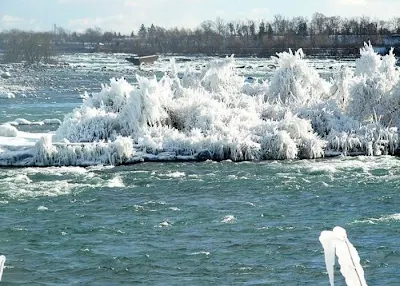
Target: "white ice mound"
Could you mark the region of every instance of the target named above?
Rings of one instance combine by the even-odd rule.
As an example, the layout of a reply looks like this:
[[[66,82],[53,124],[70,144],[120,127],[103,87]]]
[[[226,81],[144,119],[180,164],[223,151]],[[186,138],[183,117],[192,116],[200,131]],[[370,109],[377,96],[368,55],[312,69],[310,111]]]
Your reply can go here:
[[[18,130],[13,126],[9,124],[1,124],[0,127],[0,136],[7,137],[17,137],[18,135]]]
[[[399,145],[397,126],[400,122],[400,82],[393,52],[383,57],[377,55],[369,44],[361,50],[361,57],[356,63],[356,71],[345,68],[335,71],[333,78],[329,81],[322,79],[316,70],[309,66],[301,50],[278,53],[276,59],[277,68],[270,81],[255,80],[248,84],[236,68],[235,59],[231,57],[211,61],[200,71],[187,69],[183,74],[178,74],[173,60],[171,64],[171,71],[159,80],[137,76],[137,86],[122,79],[112,79],[97,93],[85,94],[82,106],[67,114],[52,139],[43,139],[34,147],[30,146],[22,151],[15,150],[7,144],[7,149],[15,153],[0,153],[0,164],[49,165],[123,164],[146,160],[223,160],[230,159],[234,161],[253,160],[318,158],[327,155],[380,155],[397,153]],[[15,125],[36,123],[18,119]],[[41,124],[60,123],[48,120]]]
[[[119,136],[130,137],[133,141],[135,150],[149,154],[156,155],[160,153],[171,152],[178,156],[199,156],[203,159],[213,159],[218,160],[231,159],[236,161],[247,160],[277,159],[314,158],[323,157],[325,142],[313,132],[310,121],[298,118],[287,109],[281,118],[266,118],[260,105],[260,97],[248,95],[242,92],[243,78],[234,72],[234,58],[227,58],[210,63],[200,74],[186,74],[180,79],[174,74],[170,77],[166,75],[159,81],[154,78],[150,79],[138,77],[138,87],[132,86],[123,79],[112,79],[109,85],[104,85],[101,92],[86,96],[83,106],[68,114],[55,135],[58,140],[64,138],[72,142],[98,142],[102,140],[112,142]],[[192,86],[183,84],[187,77],[191,77]]]
[[[11,77],[11,74],[8,72],[4,72],[0,71],[0,77],[6,79],[7,79]]]
[[[348,239],[347,236],[346,230],[337,226],[331,231],[322,231],[319,239],[324,249],[326,269],[328,273],[331,286],[334,286],[334,274],[335,254],[336,254],[340,266],[340,270],[348,286],[368,286],[364,277],[364,271],[360,263],[360,258],[357,251]]]

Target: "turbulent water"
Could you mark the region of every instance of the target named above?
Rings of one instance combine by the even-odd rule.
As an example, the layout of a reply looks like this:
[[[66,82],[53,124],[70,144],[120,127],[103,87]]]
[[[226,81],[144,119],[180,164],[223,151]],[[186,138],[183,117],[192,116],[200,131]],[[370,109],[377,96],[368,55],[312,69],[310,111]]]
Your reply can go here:
[[[138,284],[153,285],[230,285],[234,284],[285,285],[328,285],[322,248],[318,240],[320,231],[340,224],[347,229],[350,239],[359,252],[369,285],[396,285],[398,281],[398,229],[400,222],[398,189],[400,172],[397,159],[390,157],[371,158],[353,158],[310,161],[251,163],[214,162],[194,163],[146,163],[125,167],[85,169],[80,167],[48,168],[3,169],[0,176],[1,229],[0,250],[7,258],[3,281],[17,284],[91,284],[114,285]],[[344,281],[337,273],[336,280],[342,286]]]
[[[139,69],[124,61],[125,55],[88,54],[61,56],[58,61],[64,64],[29,67],[21,65],[1,65],[0,69],[11,74],[9,79],[0,79],[0,140],[0,212],[0,253],[7,257],[3,281],[11,285],[29,284],[174,285],[231,285],[235,284],[262,285],[328,285],[322,247],[318,240],[321,231],[339,225],[347,230],[349,238],[358,250],[368,285],[398,285],[398,228],[400,221],[398,188],[400,180],[399,159],[389,155],[397,146],[396,112],[385,114],[385,107],[395,104],[398,73],[387,59],[376,60],[371,51],[356,63],[330,60],[313,60],[306,62],[299,53],[280,54],[280,61],[265,59],[224,59],[216,63],[210,58],[191,58],[190,62],[170,64],[168,58],[163,58],[153,66]],[[365,99],[363,108],[354,108],[364,94],[371,94],[372,86],[379,92],[379,101],[371,102]],[[100,139],[99,131],[111,127],[120,134],[104,133]],[[112,77],[119,78],[109,87],[100,87]],[[113,165],[144,161],[161,161],[122,166]],[[336,269],[336,282],[343,286],[344,281]],[[366,65],[372,62],[376,68],[368,75]],[[379,122],[368,122],[369,116],[380,116]],[[140,102],[141,114],[131,105]],[[284,82],[279,79],[285,79],[290,90],[286,94]],[[325,155],[343,155],[333,158],[321,158]],[[205,157],[203,162],[197,162],[199,154]]]

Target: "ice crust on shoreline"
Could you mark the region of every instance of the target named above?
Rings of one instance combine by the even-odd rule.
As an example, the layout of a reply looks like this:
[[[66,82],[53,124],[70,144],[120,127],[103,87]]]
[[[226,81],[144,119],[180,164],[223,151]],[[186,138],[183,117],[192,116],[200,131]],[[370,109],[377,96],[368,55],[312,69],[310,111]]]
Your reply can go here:
[[[60,165],[126,164],[147,160],[232,160],[309,159],[320,158],[326,155],[393,155],[398,147],[398,134],[400,95],[399,73],[395,66],[396,60],[392,52],[383,57],[376,54],[369,43],[360,50],[361,57],[357,59],[355,73],[347,68],[338,69],[330,81],[324,80],[309,64],[301,50],[278,53],[275,59],[277,68],[269,81],[246,81],[236,70],[234,57],[210,61],[200,72],[188,69],[182,74],[178,74],[174,61],[171,61],[170,72],[160,79],[137,76],[137,85],[130,84],[123,78],[110,80],[110,84],[103,84],[100,93],[85,94],[82,106],[67,114],[54,136],[43,137],[34,145],[13,153],[1,152],[2,146],[0,142],[0,164],[51,166]]]

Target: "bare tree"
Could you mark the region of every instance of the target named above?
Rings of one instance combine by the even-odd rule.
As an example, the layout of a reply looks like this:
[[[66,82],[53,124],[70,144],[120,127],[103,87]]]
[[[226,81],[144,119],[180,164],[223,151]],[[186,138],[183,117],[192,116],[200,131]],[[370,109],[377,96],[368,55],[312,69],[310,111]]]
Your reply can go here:
[[[24,61],[29,64],[40,62],[48,62],[51,60],[52,50],[52,37],[54,36],[49,33],[39,32],[27,32],[16,30],[11,30],[7,35],[5,41],[5,47],[4,60],[8,62],[20,62]]]

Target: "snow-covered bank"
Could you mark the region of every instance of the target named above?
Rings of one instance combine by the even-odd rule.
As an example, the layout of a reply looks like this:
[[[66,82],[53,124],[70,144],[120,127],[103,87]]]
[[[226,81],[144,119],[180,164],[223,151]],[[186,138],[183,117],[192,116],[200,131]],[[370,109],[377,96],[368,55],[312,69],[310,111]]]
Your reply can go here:
[[[365,45],[361,52],[361,58],[356,60],[355,73],[346,68],[338,69],[330,81],[324,80],[308,63],[301,50],[278,53],[275,59],[277,68],[269,81],[247,81],[239,74],[233,57],[211,61],[200,72],[189,68],[179,76],[173,60],[169,71],[161,80],[137,76],[138,85],[134,85],[123,79],[111,79],[109,85],[103,85],[100,92],[85,96],[82,106],[67,114],[54,136],[38,139],[33,145],[25,146],[23,151],[4,149],[0,153],[0,165],[62,165],[127,164],[148,160],[233,160],[306,159],[321,158],[326,154],[393,155],[398,147],[398,132],[400,97],[399,73],[395,67],[395,59],[393,53],[383,57],[376,55],[370,45]],[[0,148],[3,148],[3,137],[0,137]],[[61,122],[50,121],[46,124]]]

